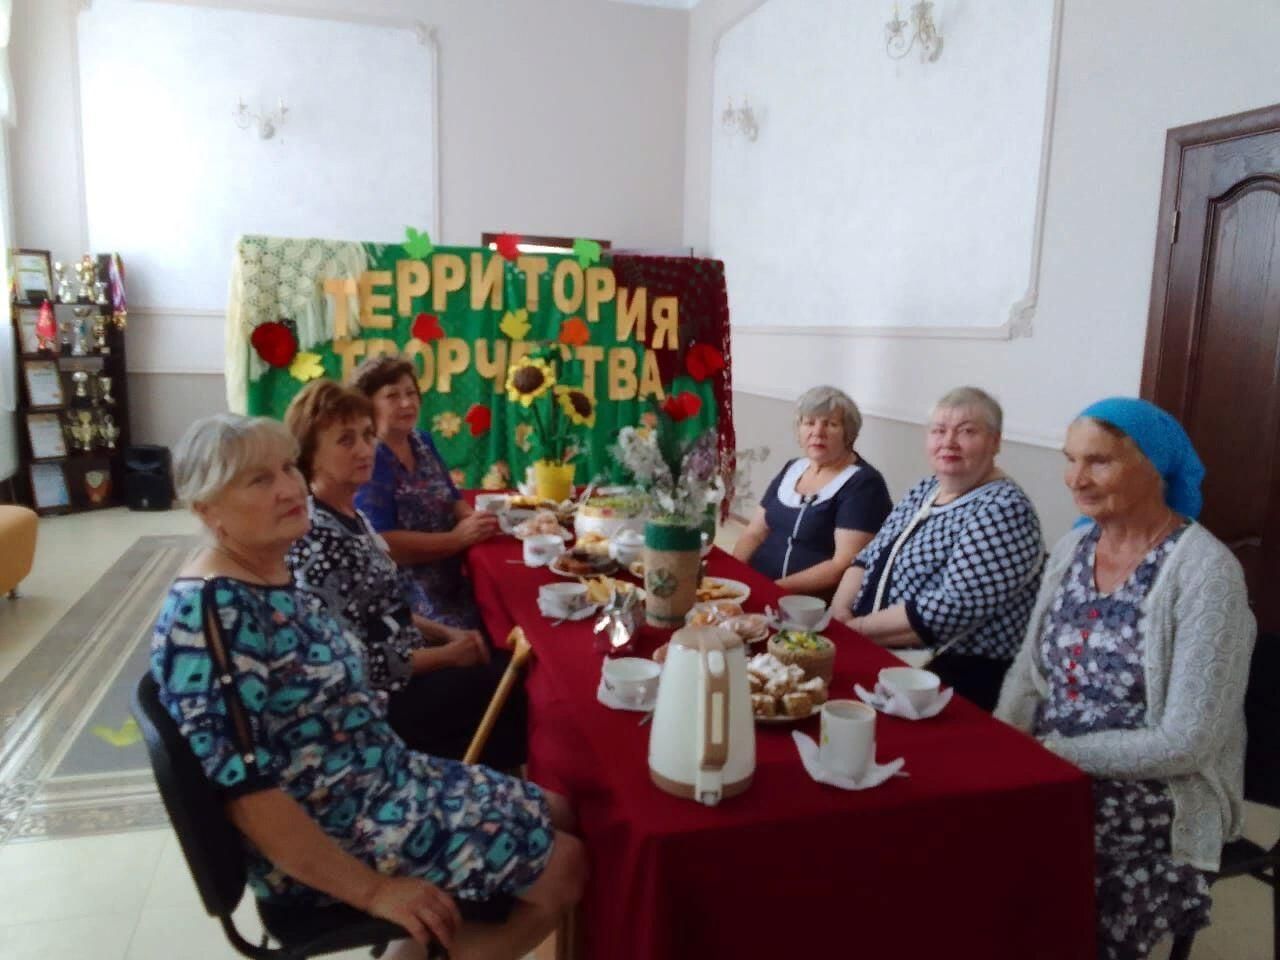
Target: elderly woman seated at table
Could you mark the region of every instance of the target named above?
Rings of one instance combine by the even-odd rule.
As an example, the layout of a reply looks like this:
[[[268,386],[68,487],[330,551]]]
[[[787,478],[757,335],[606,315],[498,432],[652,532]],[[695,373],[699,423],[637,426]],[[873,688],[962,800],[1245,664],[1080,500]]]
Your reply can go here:
[[[367,680],[360,644],[316,596],[295,586],[285,558],[290,545],[308,530],[306,492],[295,462],[298,447],[279,422],[222,414],[194,423],[178,446],[175,468],[177,491],[203,521],[213,539],[172,584],[154,631],[151,668],[163,703],[226,802],[227,814],[250,843],[250,884],[259,899],[296,907],[333,898],[400,925],[420,943],[433,937],[452,947],[455,956],[522,956],[536,946],[583,890],[585,863],[582,843],[564,830],[572,816],[565,800],[522,780],[412,751],[393,733]],[[461,923],[455,899],[482,900],[509,894],[519,901],[505,925],[482,927]]]
[[[797,402],[796,422],[797,438],[804,456],[790,461],[770,483],[749,524],[735,546],[734,555],[790,592],[830,595],[859,551],[869,543],[893,507],[883,476],[854,449],[863,419],[854,401],[837,388],[822,386],[809,389]]]
[[[355,372],[351,384],[372,401],[377,444],[372,475],[356,494],[355,504],[387,542],[393,560],[412,574],[415,582],[413,601],[415,613],[454,627],[475,628],[480,625],[471,586],[462,569],[462,555],[468,547],[499,532],[495,515],[476,511],[460,497],[429,435],[417,428],[421,399],[413,365],[406,359],[382,356],[363,363]]]
[[[437,756],[461,759],[511,656],[505,651],[491,651],[480,632],[440,624],[411,612],[409,578],[398,569],[381,540],[354,505],[355,493],[371,476],[376,442],[372,420],[372,404],[363,394],[329,380],[315,380],[297,394],[285,414],[285,422],[299,446],[298,468],[311,490],[309,531],[292,545],[287,559],[297,584],[321,595],[364,642],[370,686],[391,692],[387,715],[393,728],[411,748]],[[514,687],[488,741],[481,761],[502,770],[516,770],[526,760],[526,702],[522,686]]]
[[[1027,495],[995,465],[1002,432],[1002,410],[993,398],[979,389],[964,386],[948,393],[934,406],[925,445],[934,472],[914,486],[895,507],[879,532],[844,575],[832,604],[836,617],[885,647],[911,647],[923,644],[939,654],[929,667],[964,696],[988,710],[994,707],[1003,679],[1021,641],[1040,580],[1045,554],[1038,517]]]
[[[1142,400],[1116,398],[1088,407],[1069,428],[1065,445],[1067,485],[1086,522],[1059,541],[1050,558],[1025,640],[1002,692],[996,715],[1041,739],[1045,746],[1094,777],[1098,955],[1107,958],[1145,958],[1161,936],[1190,932],[1208,923],[1210,900],[1206,873],[1217,870],[1222,845],[1241,831],[1245,733],[1243,703],[1255,630],[1241,567],[1228,549],[1197,522],[1203,468],[1183,429],[1172,416]]]

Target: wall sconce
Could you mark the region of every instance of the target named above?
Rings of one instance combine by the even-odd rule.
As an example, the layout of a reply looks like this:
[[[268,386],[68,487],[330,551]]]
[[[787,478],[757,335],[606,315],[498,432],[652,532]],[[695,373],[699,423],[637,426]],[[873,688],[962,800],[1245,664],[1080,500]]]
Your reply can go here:
[[[900,18],[897,3],[894,7],[893,19],[886,23],[886,51],[891,58],[899,59],[905,56],[918,42],[921,47],[921,62],[935,62],[942,52],[943,39],[938,32],[932,14],[933,3],[928,0],[921,0],[910,8],[910,24]],[[905,31],[908,26],[913,29],[909,39]]]
[[[721,116],[721,126],[728,133],[739,132],[748,140],[753,142],[757,140],[759,132],[759,126],[754,112],[744,96],[743,105],[736,109],[731,98]]]
[[[259,137],[264,140],[271,139],[284,124],[288,113],[287,109],[282,98],[278,102],[277,109],[268,113],[261,113],[250,110],[244,101],[240,99],[236,110],[233,114],[236,124],[242,129],[247,129],[256,125]]]

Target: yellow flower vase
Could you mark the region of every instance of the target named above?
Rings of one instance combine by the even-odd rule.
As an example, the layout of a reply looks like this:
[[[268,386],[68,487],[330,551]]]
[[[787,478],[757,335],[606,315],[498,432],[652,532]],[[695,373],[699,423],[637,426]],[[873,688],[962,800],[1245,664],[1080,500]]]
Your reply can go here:
[[[544,460],[534,462],[534,483],[536,496],[558,502],[568,499],[572,492],[575,467],[574,463],[566,463]]]

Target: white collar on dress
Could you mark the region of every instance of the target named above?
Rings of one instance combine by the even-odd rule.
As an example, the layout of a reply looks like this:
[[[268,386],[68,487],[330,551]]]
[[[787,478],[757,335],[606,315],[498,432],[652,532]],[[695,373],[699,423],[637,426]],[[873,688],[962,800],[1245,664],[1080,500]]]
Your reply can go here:
[[[806,457],[795,459],[786,470],[778,486],[777,495],[779,501],[786,507],[797,509],[802,506],[802,497],[794,488],[810,464]],[[815,497],[809,500],[810,506],[824,502],[832,498],[861,467],[861,462],[847,466],[822,488]]]

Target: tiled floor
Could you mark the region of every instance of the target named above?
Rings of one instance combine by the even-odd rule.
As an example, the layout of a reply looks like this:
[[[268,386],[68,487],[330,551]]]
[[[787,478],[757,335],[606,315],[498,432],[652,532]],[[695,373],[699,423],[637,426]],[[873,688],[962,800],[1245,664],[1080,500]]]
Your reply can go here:
[[[89,957],[99,960],[210,960],[233,957],[216,923],[204,915],[174,836],[167,829],[105,836],[8,844],[0,848],[0,958],[7,960],[56,960]],[[36,568],[23,586],[23,598],[15,602],[0,599],[0,677],[4,676],[138,535],[194,532],[197,524],[184,512],[147,514],[117,511],[42,520]],[[1216,885],[1213,926],[1197,939],[1194,960],[1269,960],[1272,916],[1269,892],[1260,883],[1247,878]],[[1280,818],[1274,811],[1250,808],[1246,831],[1256,841],[1271,844],[1280,833]],[[252,905],[246,900],[237,913],[241,928],[252,940],[260,930]],[[367,952],[353,952],[339,957],[367,957]],[[1167,958],[1167,944],[1154,956]]]

